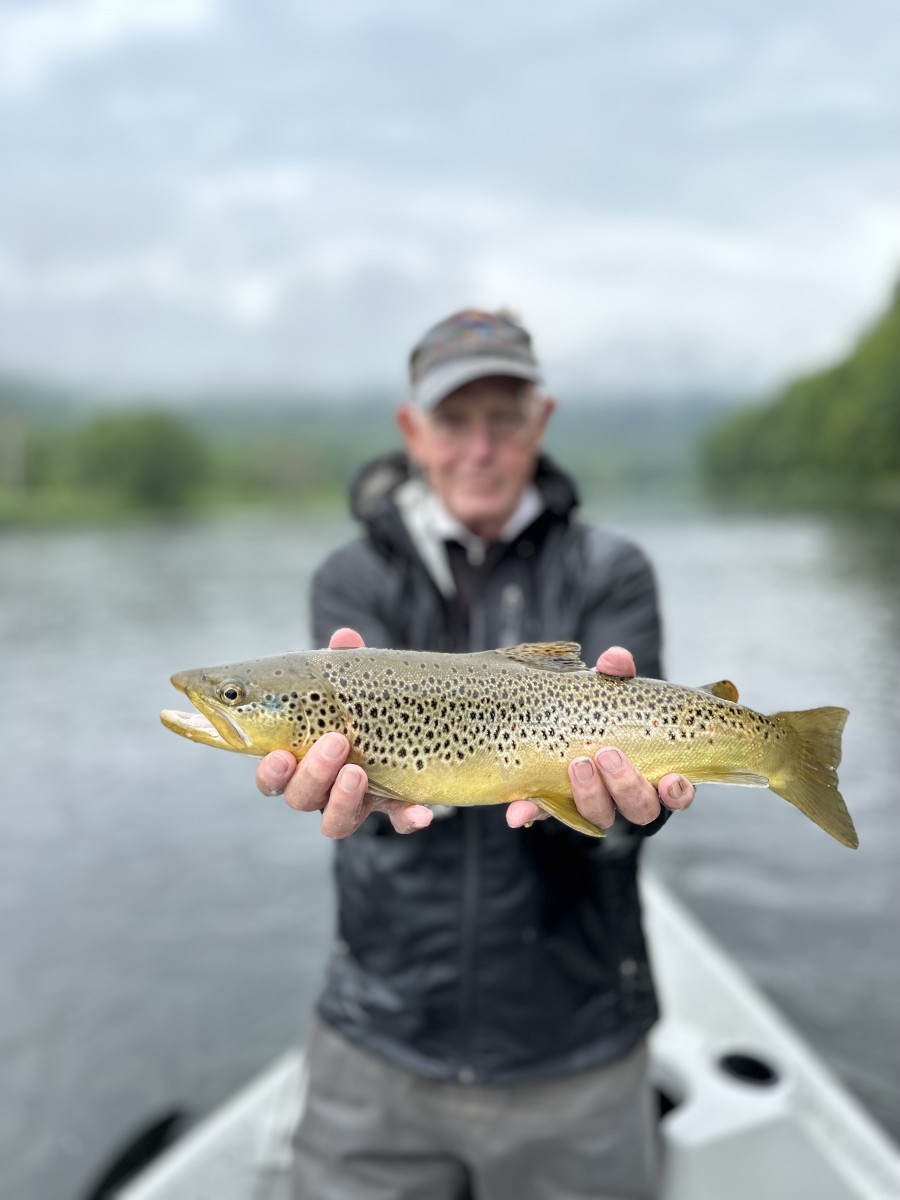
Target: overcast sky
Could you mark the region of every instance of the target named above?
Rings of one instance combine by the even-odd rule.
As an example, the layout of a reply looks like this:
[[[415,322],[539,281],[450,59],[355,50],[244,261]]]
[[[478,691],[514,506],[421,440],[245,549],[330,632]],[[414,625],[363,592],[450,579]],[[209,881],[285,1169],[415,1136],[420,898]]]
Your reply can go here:
[[[633,0],[449,3],[437,0],[329,0],[325,4],[206,0],[0,0],[0,372],[139,390],[246,386],[402,389],[408,347],[432,321],[462,306],[513,306],[530,326],[554,390],[756,392],[841,354],[882,310],[900,273],[900,7],[895,0]]]

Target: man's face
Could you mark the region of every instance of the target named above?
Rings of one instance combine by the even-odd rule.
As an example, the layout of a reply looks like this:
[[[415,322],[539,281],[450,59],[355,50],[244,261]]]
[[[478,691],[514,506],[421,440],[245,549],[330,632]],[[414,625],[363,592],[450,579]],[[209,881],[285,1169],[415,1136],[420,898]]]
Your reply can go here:
[[[523,493],[532,478],[546,423],[555,404],[521,381],[504,377],[489,377],[468,383],[447,396],[429,413],[410,407],[399,410],[397,418],[411,458],[423,468],[430,484],[450,513],[471,531],[490,540],[496,538],[516,508]]]

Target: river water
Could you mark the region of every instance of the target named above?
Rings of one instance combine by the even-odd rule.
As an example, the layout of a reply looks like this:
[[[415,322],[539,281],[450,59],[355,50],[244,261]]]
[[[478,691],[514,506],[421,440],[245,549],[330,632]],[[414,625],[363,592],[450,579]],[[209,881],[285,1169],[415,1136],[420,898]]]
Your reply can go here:
[[[306,647],[309,572],[350,526],[343,520],[242,519],[138,526],[101,531],[0,533],[0,634],[3,800],[0,810],[0,1139],[0,1193],[22,1200],[76,1200],[118,1143],[155,1116],[181,1105],[197,1115],[215,1105],[304,1032],[331,928],[329,845],[317,832],[318,818],[299,816],[254,791],[252,760],[212,752],[174,737],[158,724],[158,709],[179,703],[166,680],[175,669]],[[899,815],[896,748],[900,739],[900,541],[897,526],[802,517],[731,516],[692,509],[661,511],[624,510],[592,514],[641,541],[657,564],[667,629],[667,674],[684,683],[732,677],[747,704],[768,711],[836,703],[850,707],[841,784],[862,840],[857,853],[839,846],[770,792],[709,787],[650,844],[649,860],[889,1130],[900,1138],[900,945],[897,940]]]

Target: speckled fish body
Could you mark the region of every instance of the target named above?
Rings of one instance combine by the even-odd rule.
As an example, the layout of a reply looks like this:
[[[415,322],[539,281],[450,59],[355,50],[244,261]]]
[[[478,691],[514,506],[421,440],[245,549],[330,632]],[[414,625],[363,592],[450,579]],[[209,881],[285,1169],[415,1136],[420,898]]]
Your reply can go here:
[[[570,826],[598,837],[603,832],[576,811],[566,765],[607,745],[618,747],[653,784],[672,771],[691,779],[771,787],[845,845],[857,845],[854,827],[836,785],[846,709],[826,708],[766,716],[737,703],[737,691],[727,681],[695,689],[646,678],[626,679],[599,674],[581,661],[575,643],[551,643],[462,655],[366,648],[299,653],[177,673],[171,681],[199,710],[191,715],[165,710],[160,719],[174,732],[201,743],[256,756],[286,748],[300,760],[319,737],[332,729],[348,736],[351,746],[349,760],[366,769],[372,793],[416,803],[477,806],[528,797]]]

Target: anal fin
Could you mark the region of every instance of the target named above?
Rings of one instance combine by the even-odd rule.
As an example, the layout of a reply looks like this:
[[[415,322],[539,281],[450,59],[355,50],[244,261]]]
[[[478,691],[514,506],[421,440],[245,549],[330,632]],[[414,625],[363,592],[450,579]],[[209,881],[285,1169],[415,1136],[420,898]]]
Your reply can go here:
[[[552,796],[537,796],[529,797],[538,807],[547,812],[571,828],[592,837],[605,837],[605,830],[591,822],[578,811],[571,796],[554,795]]]
[[[692,767],[685,773],[692,782],[699,783],[706,782],[755,787],[770,787],[770,782],[767,776],[748,770]]]

